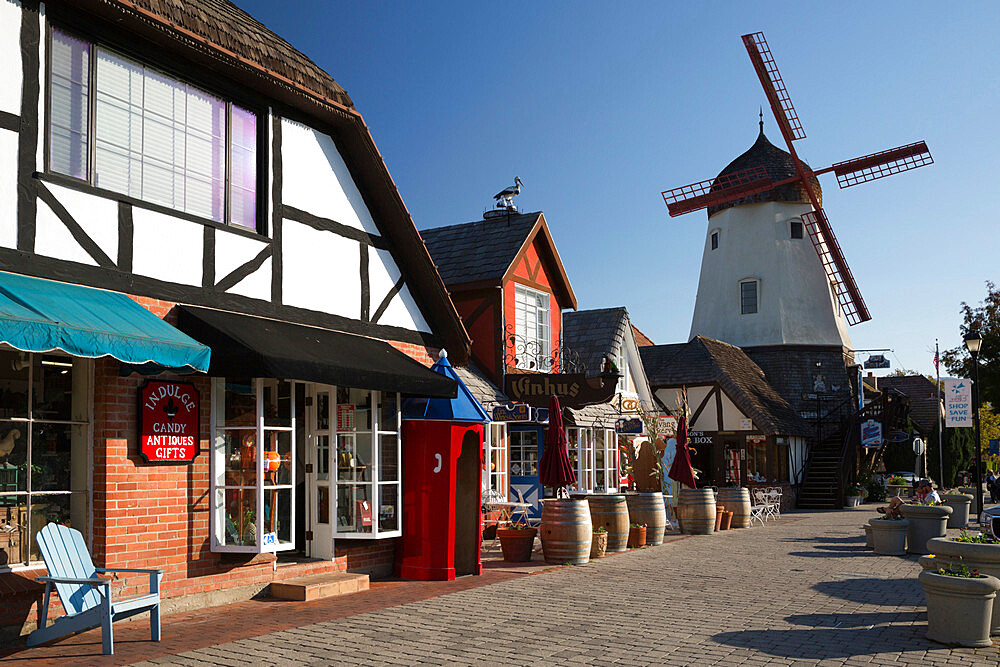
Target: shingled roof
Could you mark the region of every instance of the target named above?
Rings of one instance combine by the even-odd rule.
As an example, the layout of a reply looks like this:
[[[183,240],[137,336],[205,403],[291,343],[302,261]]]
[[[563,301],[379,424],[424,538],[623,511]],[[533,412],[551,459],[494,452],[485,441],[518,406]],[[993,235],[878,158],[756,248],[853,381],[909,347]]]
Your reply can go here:
[[[315,95],[325,101],[332,102],[347,108],[353,108],[353,102],[344,89],[327,73],[306,56],[239,7],[226,0],[105,0],[99,3],[85,0],[79,5],[102,4],[136,14],[151,26],[174,33],[176,37],[216,50],[218,57],[260,69],[272,76]]]
[[[904,394],[910,398],[910,417],[924,436],[929,435],[936,425],[940,411],[942,393],[935,386],[934,381],[922,375],[911,375],[909,376],[888,376],[876,378],[877,387],[879,391],[894,389]]]
[[[632,331],[638,347],[652,346],[656,344],[645,334],[640,330],[632,323]]]
[[[739,347],[701,336],[697,336],[687,343],[640,347],[640,355],[652,389],[713,383],[717,382],[738,407],[764,432],[783,435],[811,435],[810,428],[785,399],[781,397],[767,381],[763,371]]]
[[[629,321],[627,310],[623,307],[564,312],[562,328],[563,347],[567,350],[576,354],[585,368],[588,375],[600,374],[604,356],[614,358],[624,337]]]
[[[777,182],[797,175],[794,163],[789,153],[774,145],[765,137],[762,124],[759,135],[753,146],[735,159],[720,172],[719,177],[753,167],[763,166],[772,181]],[[749,196],[733,201],[709,207],[707,212],[709,217],[722,210],[741,205],[772,201],[809,203],[808,196],[798,181],[776,187],[766,192]],[[822,192],[818,179],[813,175],[810,179],[814,190],[822,204]],[[808,165],[800,160],[807,173],[810,171]]]
[[[532,212],[422,230],[420,232],[426,246],[446,285],[450,285],[485,280],[500,280],[505,274],[538,221],[542,212]]]

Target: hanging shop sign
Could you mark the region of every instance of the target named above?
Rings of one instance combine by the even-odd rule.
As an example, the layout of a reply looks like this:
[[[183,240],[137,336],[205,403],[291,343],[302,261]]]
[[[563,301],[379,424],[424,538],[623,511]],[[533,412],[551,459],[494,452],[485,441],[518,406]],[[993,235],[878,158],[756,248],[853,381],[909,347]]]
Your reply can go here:
[[[644,434],[644,425],[642,419],[637,417],[633,418],[620,418],[615,421],[615,431],[617,434],[628,435],[640,435]]]
[[[944,388],[945,400],[946,427],[969,427],[973,426],[971,392],[971,381],[964,379],[946,379]]]
[[[882,423],[873,419],[865,420],[861,425],[861,443],[863,447],[876,447],[881,446],[883,442],[882,431]]]
[[[561,406],[576,409],[591,405],[606,403],[613,399],[620,375],[616,373],[605,373],[598,376],[589,378],[584,374],[510,373],[505,376],[504,393],[512,399],[539,408],[547,408],[550,396],[558,396]]]
[[[878,354],[880,355],[870,355],[868,359],[864,363],[864,369],[886,369],[890,368],[890,362],[884,355]]]
[[[515,405],[509,405],[495,406],[492,411],[491,420],[497,422],[508,422],[531,421],[531,412],[530,407],[526,404],[517,404]]]
[[[626,398],[622,397],[620,401],[620,412],[625,413],[631,413],[638,412],[640,407],[640,401],[636,398]]]
[[[140,452],[148,462],[191,462],[199,452],[199,395],[193,384],[165,381],[149,381],[140,389],[139,404],[139,426]]]
[[[887,434],[885,438],[887,442],[894,443],[905,442],[910,439],[910,434],[905,431],[897,430],[890,430]]]

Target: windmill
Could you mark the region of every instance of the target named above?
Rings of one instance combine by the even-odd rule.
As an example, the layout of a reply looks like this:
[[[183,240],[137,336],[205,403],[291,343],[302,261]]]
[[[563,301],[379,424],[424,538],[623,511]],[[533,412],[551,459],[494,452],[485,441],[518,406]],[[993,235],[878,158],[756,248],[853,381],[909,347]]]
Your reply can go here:
[[[793,143],[806,136],[763,34],[758,32],[741,36],[765,93],[796,170],[795,176],[773,182],[764,166],[754,166],[707,180],[664,191],[662,195],[671,217],[738,200],[795,182],[806,193],[813,210],[802,215],[802,220],[843,313],[849,324],[854,325],[870,320],[870,315],[811,181],[818,175],[833,172],[841,189],[853,186],[930,164],[934,161],[925,142],[921,141],[836,163],[823,169],[812,170],[798,159]]]

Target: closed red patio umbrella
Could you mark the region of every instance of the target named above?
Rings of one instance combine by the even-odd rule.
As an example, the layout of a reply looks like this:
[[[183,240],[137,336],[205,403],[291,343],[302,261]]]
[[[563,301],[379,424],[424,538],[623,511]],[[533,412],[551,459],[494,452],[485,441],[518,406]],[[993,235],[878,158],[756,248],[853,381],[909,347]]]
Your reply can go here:
[[[544,449],[539,465],[539,480],[542,485],[557,489],[576,484],[577,478],[568,456],[567,445],[567,439],[564,428],[561,408],[557,396],[551,396],[549,403],[549,422],[545,438]]]
[[[690,452],[687,443],[687,425],[686,416],[682,416],[678,422],[676,438],[676,451],[668,476],[672,479],[690,488],[697,488],[690,456]]]

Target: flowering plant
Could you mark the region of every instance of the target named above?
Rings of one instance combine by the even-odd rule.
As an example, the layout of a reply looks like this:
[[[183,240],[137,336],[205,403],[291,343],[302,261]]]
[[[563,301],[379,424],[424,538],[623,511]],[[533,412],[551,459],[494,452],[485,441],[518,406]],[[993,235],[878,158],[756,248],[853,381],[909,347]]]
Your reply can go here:
[[[971,569],[963,564],[961,563],[952,563],[947,566],[938,569],[938,574],[954,577],[965,578],[983,578],[986,576],[980,574],[976,568]],[[957,559],[961,560],[960,555]]]
[[[631,523],[629,528],[645,528],[648,526],[644,523]]]
[[[889,484],[896,485],[907,485],[906,479],[899,475],[895,475],[889,479]]]
[[[952,541],[968,543],[996,544],[1000,542],[998,539],[985,533],[980,533],[976,535],[970,535],[966,530],[962,530],[959,536],[951,538]]]
[[[603,527],[601,526],[593,528],[593,533],[596,534],[602,534],[607,532],[607,530]]]

